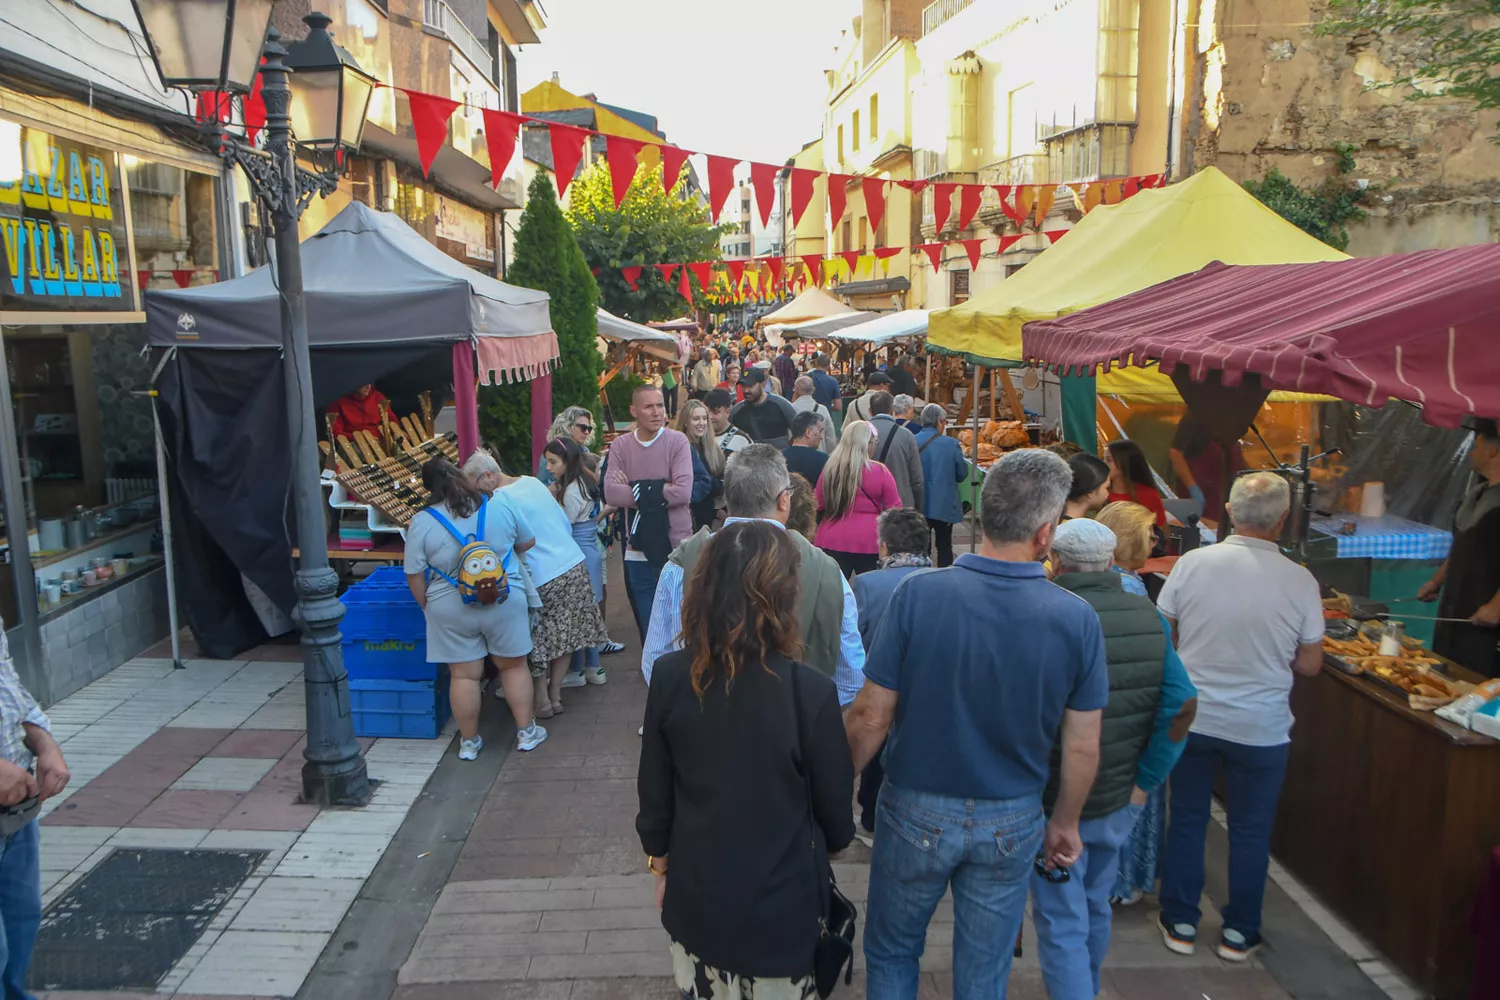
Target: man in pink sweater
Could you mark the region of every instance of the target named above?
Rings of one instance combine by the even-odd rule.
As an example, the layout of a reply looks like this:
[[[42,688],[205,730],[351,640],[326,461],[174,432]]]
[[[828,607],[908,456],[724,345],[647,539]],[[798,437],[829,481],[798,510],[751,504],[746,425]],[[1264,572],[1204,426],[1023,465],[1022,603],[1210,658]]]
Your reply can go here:
[[[627,593],[643,642],[649,621],[660,571],[671,551],[691,534],[690,500],[693,482],[691,444],[683,433],[665,427],[666,413],[661,388],[643,384],[634,390],[630,412],[635,421],[635,431],[616,439],[609,449],[604,487],[605,502],[625,511],[627,539],[623,564]]]

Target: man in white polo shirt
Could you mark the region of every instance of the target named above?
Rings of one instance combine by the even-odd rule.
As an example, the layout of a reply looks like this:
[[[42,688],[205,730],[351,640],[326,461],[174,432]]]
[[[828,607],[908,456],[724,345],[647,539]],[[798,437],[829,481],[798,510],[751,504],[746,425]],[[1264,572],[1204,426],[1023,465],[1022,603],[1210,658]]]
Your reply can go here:
[[[1289,698],[1295,675],[1316,676],[1322,665],[1323,620],[1319,586],[1309,571],[1282,555],[1277,544],[1289,507],[1289,487],[1284,477],[1263,471],[1237,479],[1230,494],[1229,511],[1235,533],[1222,542],[1190,552],[1176,564],[1157,602],[1170,622],[1179,654],[1198,692],[1198,710],[1186,748],[1170,779],[1170,821],[1162,873],[1160,926],[1167,948],[1182,955],[1194,952],[1204,878],[1204,848],[1212,785],[1222,763],[1228,784],[1229,898],[1222,907],[1223,930],[1217,953],[1223,960],[1242,961],[1257,949],[1271,832],[1287,763],[1292,722]]]

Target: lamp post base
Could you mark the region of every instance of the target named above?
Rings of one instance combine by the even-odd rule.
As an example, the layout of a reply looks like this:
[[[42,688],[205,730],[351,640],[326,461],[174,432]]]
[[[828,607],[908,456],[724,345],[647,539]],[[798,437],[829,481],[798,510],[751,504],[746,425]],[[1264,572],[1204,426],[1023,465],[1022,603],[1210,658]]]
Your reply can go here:
[[[304,676],[307,736],[302,772],[304,801],[322,806],[362,806],[368,802],[371,792],[366,765],[353,729],[347,674],[343,665],[340,625],[345,609],[337,597],[338,583],[336,572],[326,566],[299,570],[295,577],[299,601],[294,613],[303,632]]]

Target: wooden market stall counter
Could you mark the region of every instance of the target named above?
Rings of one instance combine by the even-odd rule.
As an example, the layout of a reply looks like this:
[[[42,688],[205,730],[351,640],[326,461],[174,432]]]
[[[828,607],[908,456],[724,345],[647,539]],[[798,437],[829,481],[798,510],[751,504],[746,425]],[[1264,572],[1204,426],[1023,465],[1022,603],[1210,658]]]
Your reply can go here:
[[[1404,698],[1370,681],[1327,666],[1317,678],[1298,678],[1290,698],[1295,721],[1289,762],[1272,842],[1274,857],[1317,893],[1419,986],[1441,1000],[1467,998],[1474,944],[1466,920],[1492,850],[1500,843],[1500,742],[1409,707]],[[1480,680],[1461,668],[1449,668],[1460,680]]]

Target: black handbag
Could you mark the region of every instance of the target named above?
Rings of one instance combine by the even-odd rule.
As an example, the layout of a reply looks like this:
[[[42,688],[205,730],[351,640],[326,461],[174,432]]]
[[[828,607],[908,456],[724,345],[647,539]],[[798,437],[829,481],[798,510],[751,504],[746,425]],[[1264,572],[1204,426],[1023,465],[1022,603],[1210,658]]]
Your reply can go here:
[[[845,985],[852,983],[853,955],[853,941],[856,933],[857,911],[854,905],[839,889],[829,865],[826,885],[818,871],[820,858],[816,838],[816,827],[810,778],[807,772],[801,729],[800,689],[797,663],[790,666],[797,747],[803,766],[803,776],[808,805],[810,843],[813,851],[815,876],[819,882],[818,892],[821,906],[819,938],[814,953],[814,981],[819,998],[827,998],[835,990],[842,971]]]

